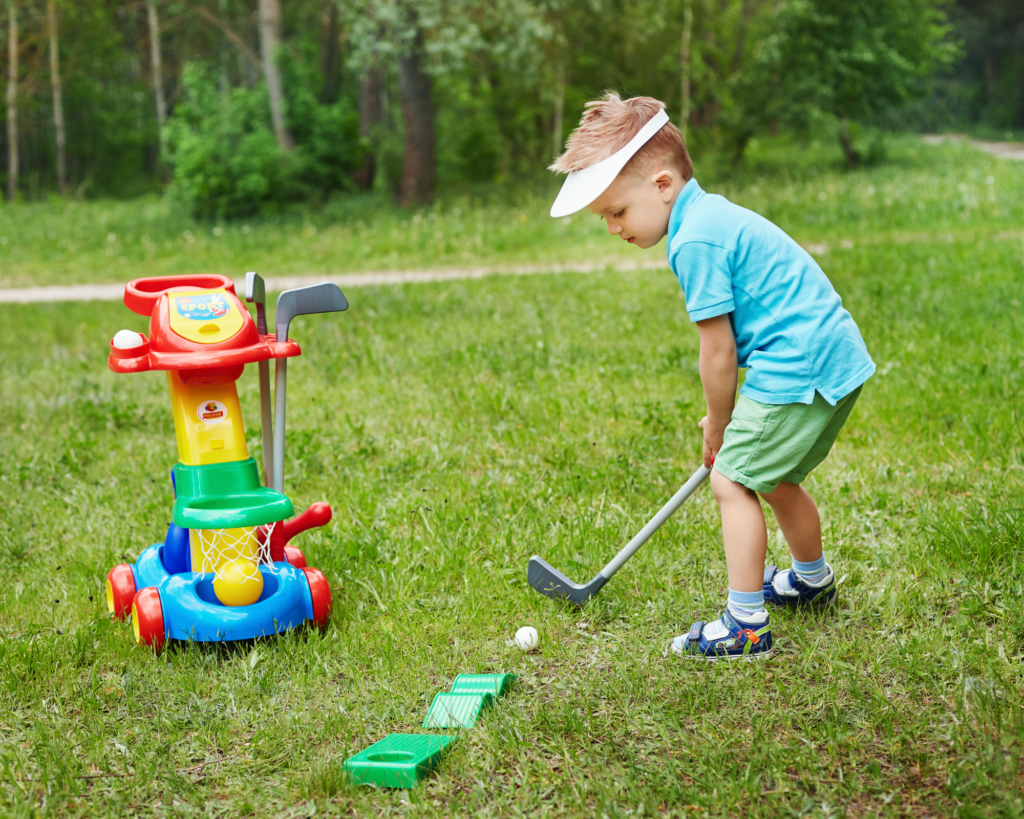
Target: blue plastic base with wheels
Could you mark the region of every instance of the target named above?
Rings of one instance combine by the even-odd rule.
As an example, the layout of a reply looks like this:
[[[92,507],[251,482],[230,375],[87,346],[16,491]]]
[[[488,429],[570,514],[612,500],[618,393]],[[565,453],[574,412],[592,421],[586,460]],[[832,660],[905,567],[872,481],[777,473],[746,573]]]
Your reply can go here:
[[[264,581],[263,590],[257,602],[246,606],[225,606],[216,597],[213,590],[214,573],[169,572],[165,564],[166,557],[177,563],[177,555],[164,554],[175,534],[172,527],[167,542],[148,547],[131,567],[138,589],[151,586],[157,588],[162,606],[166,638],[204,642],[241,640],[279,633],[296,627],[313,618],[313,602],[308,582],[303,571],[285,562],[276,562],[272,569],[264,564],[259,567]]]

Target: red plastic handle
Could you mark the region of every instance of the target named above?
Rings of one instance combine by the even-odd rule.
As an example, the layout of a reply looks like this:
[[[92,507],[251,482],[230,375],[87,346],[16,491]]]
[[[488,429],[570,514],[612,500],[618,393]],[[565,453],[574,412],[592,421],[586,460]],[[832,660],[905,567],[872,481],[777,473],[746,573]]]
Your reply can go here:
[[[154,308],[162,296],[168,293],[192,290],[224,289],[233,294],[235,293],[233,280],[226,276],[215,274],[191,274],[187,275],[147,277],[133,280],[126,285],[124,300],[125,305],[135,313],[147,317],[151,316]]]
[[[270,553],[272,561],[279,562],[285,559],[285,546],[291,538],[307,530],[325,525],[332,519],[333,512],[329,504],[325,502],[315,502],[307,510],[291,520],[281,522],[275,526],[271,533]]]
[[[325,502],[315,502],[307,510],[298,516],[282,523],[285,544],[297,535],[310,529],[326,525],[332,518],[333,512],[329,504]]]

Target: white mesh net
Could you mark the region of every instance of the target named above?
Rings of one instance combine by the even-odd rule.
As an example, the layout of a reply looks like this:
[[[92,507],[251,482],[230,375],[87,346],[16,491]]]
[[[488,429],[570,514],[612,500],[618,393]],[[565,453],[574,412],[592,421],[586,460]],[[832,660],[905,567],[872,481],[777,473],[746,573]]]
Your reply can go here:
[[[192,571],[215,574],[214,590],[218,599],[226,605],[247,605],[257,601],[263,589],[263,578],[259,568],[261,563],[274,572],[274,565],[271,555],[271,539],[276,523],[266,525],[219,529],[191,529],[190,536]]]

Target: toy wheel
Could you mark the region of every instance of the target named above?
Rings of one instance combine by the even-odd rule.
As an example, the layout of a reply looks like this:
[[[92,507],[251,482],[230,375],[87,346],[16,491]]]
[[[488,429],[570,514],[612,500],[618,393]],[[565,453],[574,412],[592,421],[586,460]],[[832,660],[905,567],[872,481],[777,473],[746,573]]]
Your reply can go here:
[[[284,548],[285,558],[289,564],[296,568],[305,569],[307,566],[306,560],[302,551],[296,547],[287,544]]]
[[[131,612],[132,602],[136,592],[134,576],[130,566],[126,564],[115,565],[109,572],[106,581],[106,598],[108,610],[112,616],[120,620],[126,619]]]
[[[319,627],[324,627],[329,619],[332,606],[332,600],[329,586],[322,572],[314,568],[302,568],[310,589],[313,607],[313,624]]]
[[[150,645],[158,654],[162,648],[165,641],[165,629],[161,603],[158,591],[155,587],[145,587],[136,594],[132,606],[132,616],[134,632],[138,643]]]

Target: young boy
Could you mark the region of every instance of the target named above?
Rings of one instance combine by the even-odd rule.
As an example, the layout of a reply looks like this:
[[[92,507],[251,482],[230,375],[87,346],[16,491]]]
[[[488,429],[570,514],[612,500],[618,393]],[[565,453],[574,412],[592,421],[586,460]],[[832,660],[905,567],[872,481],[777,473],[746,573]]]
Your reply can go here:
[[[699,368],[708,410],[699,425],[703,430],[703,457],[720,510],[729,581],[728,604],[719,620],[698,623],[671,643],[675,653],[702,659],[765,658],[772,653],[772,635],[766,606],[831,605],[836,595],[834,571],[824,558],[818,509],[801,482],[825,459],[866,381],[876,369],[855,323],[819,266],[796,242],[765,218],[699,188],[681,133],[669,122],[662,103],[646,96],[624,100],[611,92],[591,103],[552,170],[569,174],[550,212],[556,218],[587,208],[607,221],[609,234],[647,249],[668,235],[668,260],[682,287],[690,320],[697,323],[700,341]],[[792,567],[784,572],[765,564],[768,533],[757,494],[769,503],[792,553]],[[736,400],[738,366],[749,369]]]

